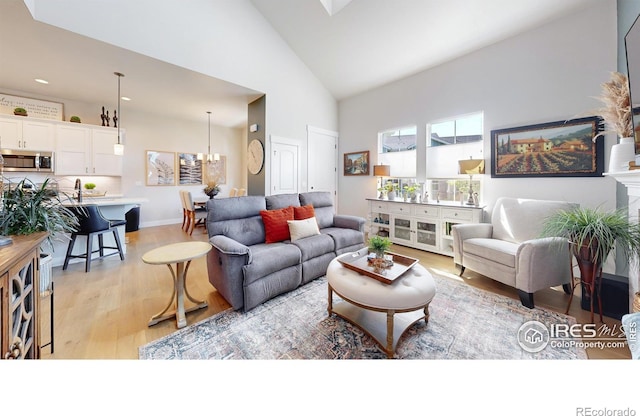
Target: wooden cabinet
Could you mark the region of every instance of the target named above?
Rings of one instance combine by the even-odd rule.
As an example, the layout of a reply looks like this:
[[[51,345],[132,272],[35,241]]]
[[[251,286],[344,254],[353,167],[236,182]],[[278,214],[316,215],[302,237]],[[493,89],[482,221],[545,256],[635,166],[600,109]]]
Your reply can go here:
[[[19,116],[6,116],[0,116],[0,136],[2,148],[13,149],[39,151],[53,151],[55,147],[55,125],[51,122],[40,120],[31,120],[27,118]]]
[[[56,175],[78,175],[122,176],[122,156],[114,155],[113,146],[117,141],[117,129],[94,126],[58,125],[56,135],[56,164],[55,171]]]
[[[368,227],[369,235],[378,235],[389,236],[390,240],[394,243],[446,255],[453,256],[453,248],[451,232],[452,225],[459,223],[477,223],[482,221],[483,209],[478,207],[459,206],[461,205],[408,203],[396,201],[388,201],[369,199]]]
[[[6,359],[40,358],[39,344],[39,250],[40,245],[47,236],[46,232],[25,236],[12,236],[14,241],[11,245],[0,248],[0,332],[1,358]]]

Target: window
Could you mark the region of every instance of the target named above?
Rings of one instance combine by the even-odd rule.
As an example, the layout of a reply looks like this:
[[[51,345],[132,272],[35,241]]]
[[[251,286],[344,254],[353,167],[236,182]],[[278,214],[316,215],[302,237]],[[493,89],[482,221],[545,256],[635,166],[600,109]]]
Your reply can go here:
[[[392,177],[416,178],[416,161],[417,125],[407,127],[379,132],[378,137],[378,163],[383,164],[390,165],[390,172]]]
[[[483,113],[479,112],[440,121],[427,125],[426,176],[427,181],[425,189],[429,194],[429,200],[465,202],[469,199],[470,178],[473,192],[481,196],[482,184],[482,175],[475,175],[471,178],[467,175],[458,175],[458,161],[464,159],[483,159]]]
[[[472,114],[463,116],[435,123],[429,125],[429,129],[430,141],[429,146],[437,146],[477,142],[483,140],[483,113],[474,113]]]

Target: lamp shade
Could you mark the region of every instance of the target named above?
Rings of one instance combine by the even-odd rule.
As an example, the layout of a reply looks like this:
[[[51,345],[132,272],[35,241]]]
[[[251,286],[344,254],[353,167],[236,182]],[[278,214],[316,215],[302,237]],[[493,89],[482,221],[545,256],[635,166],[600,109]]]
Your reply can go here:
[[[484,159],[467,159],[465,160],[458,160],[458,173],[461,174],[471,175],[480,174],[485,174],[485,163]]]
[[[373,176],[386,177],[390,176],[390,165],[374,165]]]

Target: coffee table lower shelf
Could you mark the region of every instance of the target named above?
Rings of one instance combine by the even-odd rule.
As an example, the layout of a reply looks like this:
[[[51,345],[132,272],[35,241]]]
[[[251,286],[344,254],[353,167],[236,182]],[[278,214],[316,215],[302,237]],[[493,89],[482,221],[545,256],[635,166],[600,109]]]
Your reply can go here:
[[[338,293],[334,291],[329,286],[329,306],[328,310],[329,314],[333,313],[351,323],[359,328],[374,339],[380,346],[390,359],[393,357],[399,340],[406,331],[414,324],[424,318],[426,324],[429,318],[428,304],[416,310],[402,311],[397,311],[385,309],[376,309],[357,304],[344,298]],[[334,304],[333,299],[332,292],[339,296],[343,300]]]

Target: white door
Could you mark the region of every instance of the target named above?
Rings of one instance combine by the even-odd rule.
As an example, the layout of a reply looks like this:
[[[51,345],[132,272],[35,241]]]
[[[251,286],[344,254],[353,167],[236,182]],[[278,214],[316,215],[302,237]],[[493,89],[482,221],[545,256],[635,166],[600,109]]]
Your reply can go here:
[[[308,185],[307,187],[308,191],[322,191],[331,192],[335,199],[337,185],[337,147],[338,133],[309,126],[308,127]]]
[[[298,193],[299,169],[299,150],[300,146],[298,142],[294,140],[273,136],[271,136],[271,194],[275,194]]]

